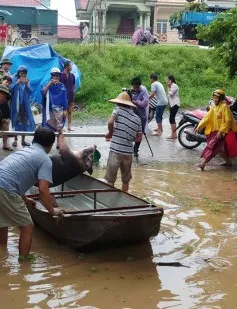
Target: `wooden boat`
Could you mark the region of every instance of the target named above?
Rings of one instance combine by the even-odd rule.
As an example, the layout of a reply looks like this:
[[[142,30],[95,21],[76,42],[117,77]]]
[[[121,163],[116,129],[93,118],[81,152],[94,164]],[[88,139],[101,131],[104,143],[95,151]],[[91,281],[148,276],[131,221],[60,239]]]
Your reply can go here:
[[[50,216],[46,209],[42,205],[39,200],[39,196],[36,192],[37,189],[31,188],[29,197],[36,199],[37,203],[36,207],[28,207],[34,223],[40,227],[62,243],[75,248],[114,246],[125,244],[137,243],[147,241],[150,237],[155,236],[159,233],[160,224],[163,214],[163,209],[150,204],[143,200],[132,195],[110,186],[92,177],[83,174],[78,176],[67,182],[61,187],[56,187],[51,189],[51,194],[55,196],[56,200],[59,205],[65,212],[62,218]]]

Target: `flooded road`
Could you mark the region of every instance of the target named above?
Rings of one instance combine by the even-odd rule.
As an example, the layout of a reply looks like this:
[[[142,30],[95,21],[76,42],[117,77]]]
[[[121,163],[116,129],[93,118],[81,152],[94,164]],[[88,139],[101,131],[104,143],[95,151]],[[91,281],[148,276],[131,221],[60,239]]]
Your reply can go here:
[[[0,278],[1,308],[34,308],[129,309],[178,308],[183,309],[196,308],[200,309],[217,308],[236,309],[237,293],[237,205],[236,192],[237,184],[234,170],[220,167],[216,159],[205,172],[197,171],[193,164],[199,161],[201,147],[194,151],[184,150],[176,141],[167,141],[163,138],[148,137],[155,154],[155,159],[150,156],[147,145],[143,142],[138,163],[134,162],[133,177],[130,190],[132,194],[147,199],[164,208],[165,213],[162,221],[160,234],[146,244],[97,252],[77,252],[60,245],[36,228],[34,234],[32,252],[36,258],[32,262],[18,263],[17,230],[12,228],[7,251],[0,250]],[[101,165],[94,170],[94,177],[102,178],[105,172],[103,166],[108,154],[108,143],[102,141],[99,146],[103,159]],[[163,262],[178,262],[187,267],[158,266]],[[121,187],[120,178],[115,186]],[[82,141],[86,145],[95,141]]]

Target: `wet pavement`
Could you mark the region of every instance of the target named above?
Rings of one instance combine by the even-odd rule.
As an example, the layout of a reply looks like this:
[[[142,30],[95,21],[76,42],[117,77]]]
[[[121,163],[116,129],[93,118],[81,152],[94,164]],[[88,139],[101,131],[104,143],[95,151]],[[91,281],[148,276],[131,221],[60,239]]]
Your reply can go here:
[[[204,144],[197,148],[191,151],[188,151],[179,144],[178,140],[167,140],[166,137],[170,135],[170,128],[167,117],[165,117],[164,124],[164,131],[161,137],[151,135],[153,129],[156,128],[156,124],[154,120],[150,123],[147,135],[148,141],[150,145],[153,152],[154,156],[152,156],[145,138],[144,136],[141,145],[139,154],[139,164],[148,164],[154,162],[184,162],[182,163],[191,162],[195,163],[199,162],[199,156]],[[68,138],[69,144],[72,149],[82,148],[92,144],[96,144],[102,156],[101,165],[106,165],[107,160],[109,151],[109,142],[106,142],[104,138],[100,137],[92,138]],[[73,133],[77,132],[80,133],[107,133],[107,125],[104,121],[102,125],[84,124],[75,126],[75,130]],[[0,158],[3,158],[8,152],[4,151],[3,153],[0,148]],[[40,118],[41,117],[37,116],[36,121],[38,123],[40,123]],[[25,139],[30,142],[33,138],[29,137]],[[56,151],[54,147],[52,151]],[[13,138],[8,139],[13,141]]]
[[[7,251],[0,250],[0,287],[2,308],[38,308],[125,309],[153,309],[157,308],[204,309],[214,308],[235,309],[237,300],[237,212],[235,171],[219,166],[220,160],[216,158],[204,172],[198,171],[195,166],[199,159],[203,145],[195,150],[184,149],[177,141],[168,141],[164,138],[170,133],[167,118],[164,124],[165,129],[162,137],[147,135],[155,156],[152,157],[144,139],[142,143],[138,164],[134,158],[133,177],[130,190],[132,194],[147,199],[164,208],[165,213],[162,221],[160,234],[146,244],[91,253],[76,252],[60,245],[36,228],[33,241],[32,252],[36,259],[31,263],[19,263],[17,259],[17,230],[12,228]],[[95,143],[103,156],[99,166],[95,167],[94,176],[101,179],[104,175],[104,168],[108,156],[109,144],[102,138],[79,139],[71,138],[70,143],[72,148],[83,147]],[[78,132],[106,132],[106,125],[102,126],[84,126],[77,128]],[[161,262],[179,262],[186,267],[157,266]],[[116,186],[121,187],[121,182],[119,177]],[[156,123],[150,123],[149,128],[154,128]]]

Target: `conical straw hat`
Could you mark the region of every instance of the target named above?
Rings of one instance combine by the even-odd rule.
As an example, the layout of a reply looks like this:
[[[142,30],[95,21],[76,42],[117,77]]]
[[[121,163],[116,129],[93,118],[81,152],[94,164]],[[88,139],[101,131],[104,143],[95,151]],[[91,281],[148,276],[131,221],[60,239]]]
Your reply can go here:
[[[118,95],[117,98],[109,100],[110,103],[120,104],[129,106],[134,107],[136,107],[136,105],[132,103],[131,99],[129,95],[126,91],[124,91]]]

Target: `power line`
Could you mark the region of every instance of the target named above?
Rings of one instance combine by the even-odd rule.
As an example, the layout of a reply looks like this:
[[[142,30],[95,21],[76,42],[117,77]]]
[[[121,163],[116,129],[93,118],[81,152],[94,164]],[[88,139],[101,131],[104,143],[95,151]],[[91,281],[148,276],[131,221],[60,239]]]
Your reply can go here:
[[[73,21],[62,15],[58,13],[58,15],[66,20],[71,22],[78,26],[79,26],[79,24]],[[38,4],[39,4],[44,7],[48,10],[52,12],[54,11],[52,10],[48,7],[40,2],[41,1],[35,0],[34,1]]]

